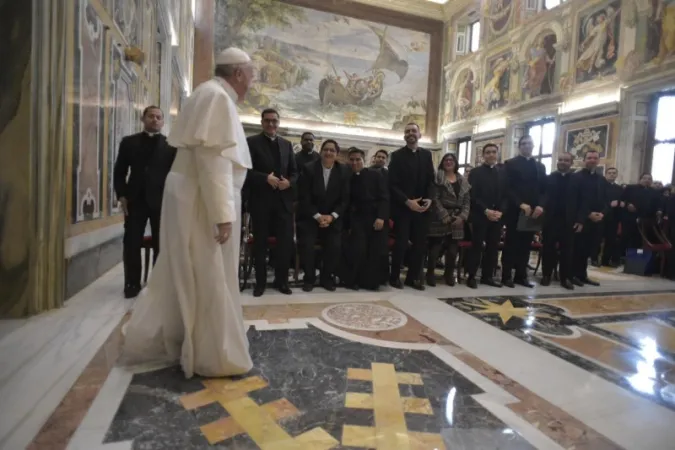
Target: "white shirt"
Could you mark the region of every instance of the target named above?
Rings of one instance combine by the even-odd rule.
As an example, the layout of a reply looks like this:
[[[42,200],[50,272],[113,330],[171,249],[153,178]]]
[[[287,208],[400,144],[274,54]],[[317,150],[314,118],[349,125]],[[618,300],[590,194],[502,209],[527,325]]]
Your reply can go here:
[[[324,187],[327,189],[332,169],[332,166],[331,168],[327,168],[322,165],[323,178],[324,182]],[[312,217],[316,220],[320,219],[321,214],[317,213]],[[330,214],[335,218],[333,219],[338,219],[339,215],[337,213],[333,212]]]
[[[322,166],[323,171],[324,187],[327,188],[330,177],[330,176],[332,170],[332,168],[326,168]]]

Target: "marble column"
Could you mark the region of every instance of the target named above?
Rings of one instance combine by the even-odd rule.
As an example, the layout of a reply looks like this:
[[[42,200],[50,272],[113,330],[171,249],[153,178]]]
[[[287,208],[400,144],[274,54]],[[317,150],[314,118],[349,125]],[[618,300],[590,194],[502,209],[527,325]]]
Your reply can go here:
[[[213,77],[214,63],[214,50],[215,0],[197,0],[196,8],[194,32],[193,80],[193,89],[201,83],[208,80]]]

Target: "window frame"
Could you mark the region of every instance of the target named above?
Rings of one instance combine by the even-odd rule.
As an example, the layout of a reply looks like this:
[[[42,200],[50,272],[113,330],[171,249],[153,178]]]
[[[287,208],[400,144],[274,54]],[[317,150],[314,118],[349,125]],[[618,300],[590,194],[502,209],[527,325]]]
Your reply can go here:
[[[472,162],[473,142],[471,136],[466,136],[458,139],[456,145],[456,155],[459,166],[458,167],[458,172],[463,175],[465,171],[466,167],[472,166]],[[463,143],[466,147],[466,151],[464,161],[460,160],[460,154],[461,156],[460,148]]]
[[[532,156],[535,160],[543,164],[543,159],[550,158],[551,163],[549,173],[552,173],[555,167],[553,164],[553,159],[555,152],[555,148],[557,137],[557,131],[556,120],[553,118],[546,118],[528,123],[524,127],[525,131],[525,135],[531,135],[531,130],[534,128],[541,128],[541,137],[538,149],[533,149]],[[548,124],[554,124],[554,129],[553,140],[551,144],[551,153],[543,153],[544,142],[543,141],[543,135],[544,126]]]
[[[648,118],[647,148],[646,155],[645,168],[644,172],[652,173],[654,160],[654,151],[656,146],[662,144],[668,144],[675,145],[675,138],[659,140],[656,139],[656,128],[658,117],[658,105],[660,100],[665,97],[671,97],[675,98],[675,91],[671,90],[654,95],[651,100],[649,109]],[[671,173],[671,180],[657,180],[663,182],[664,185],[669,183],[671,184],[675,183],[675,157]]]
[[[466,54],[475,53],[480,49],[481,38],[480,33],[481,35],[481,29],[480,18],[466,25],[466,35],[465,39],[466,47]],[[473,37],[473,31],[475,26],[478,26],[478,39],[477,45],[474,51],[472,48],[474,42]]]

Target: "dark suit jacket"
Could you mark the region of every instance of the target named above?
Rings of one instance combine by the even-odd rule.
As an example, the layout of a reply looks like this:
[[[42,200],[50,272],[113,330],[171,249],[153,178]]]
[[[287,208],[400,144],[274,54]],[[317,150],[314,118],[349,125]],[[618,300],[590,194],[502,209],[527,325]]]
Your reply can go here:
[[[362,181],[358,185],[360,189],[356,192],[350,188],[350,198],[349,211],[352,218],[360,217],[381,219],[386,222],[389,218],[389,190],[384,177],[380,172],[372,169],[364,168],[358,175],[352,173],[351,177],[360,177]],[[352,188],[354,183],[349,183]]]
[[[327,188],[324,186],[323,169],[322,162],[318,160],[304,166],[300,179],[299,196],[298,221],[314,221],[314,214],[329,215],[336,212],[338,219],[330,226],[336,228],[341,227],[342,217],[348,212],[349,198],[349,179],[351,172],[343,165],[336,161],[331,171]]]
[[[388,167],[388,174],[391,199],[391,210],[392,216],[411,211],[405,204],[407,200],[416,198],[421,195],[423,198],[432,199],[434,187],[435,173],[431,152],[422,148],[418,148],[420,166],[417,174],[411,173],[411,166],[413,163],[414,153],[406,147],[402,147],[391,154],[391,158]],[[422,187],[422,192],[416,193],[415,191],[418,185]]]
[[[298,179],[298,169],[296,165],[292,144],[281,136],[277,136],[281,163],[281,175],[290,181],[292,187],[283,191],[274,190],[267,182],[268,175],[277,170],[274,157],[270,150],[267,137],[263,134],[247,137],[249,148],[252,160],[252,169],[248,170],[245,188],[248,201],[247,210],[254,214],[258,211],[267,209],[274,202],[279,202],[279,197],[288,212],[292,212],[292,204],[294,200],[294,189]]]
[[[142,132],[124,137],[120,143],[119,149],[113,172],[113,183],[117,198],[125,197],[130,205],[144,200],[150,208],[156,211],[160,211],[166,178],[171,169],[176,153],[176,149],[168,144],[165,136],[160,134],[156,136],[155,147],[147,146],[149,136]]]
[[[572,180],[574,174],[571,172],[563,176],[561,172],[555,171],[547,177],[546,202],[542,207],[544,208],[544,227],[553,227],[561,225],[567,227],[571,231],[574,224],[577,218],[578,201],[574,196],[572,191],[574,187]],[[561,204],[564,208],[564,215],[560,218],[559,208]],[[566,185],[562,182],[566,176]]]
[[[597,174],[591,175],[587,169],[578,169],[572,176],[570,183],[570,196],[571,208],[574,208],[576,216],[575,223],[585,223],[589,220],[588,217],[592,212],[597,212],[605,214],[609,213],[609,202],[607,201],[606,188],[608,184],[602,176]]]
[[[507,211],[509,199],[507,195],[507,188],[508,186],[506,174],[504,167],[497,166],[493,169],[497,179],[491,179],[493,171],[484,164],[471,170],[468,176],[468,181],[471,187],[470,194],[471,202],[470,217],[475,218],[486,218],[485,213],[486,209],[496,210],[503,213]],[[493,193],[488,190],[493,187],[497,187]],[[491,184],[496,182],[496,185]]]
[[[508,193],[510,200],[510,208],[515,211],[519,210],[520,205],[524,203],[530,205],[532,209],[538,206],[544,207],[546,200],[545,194],[546,190],[547,178],[545,166],[542,163],[535,161],[536,167],[536,175],[533,177],[528,176],[527,159],[521,156],[517,156],[505,162],[505,166],[508,183]]]
[[[637,217],[645,219],[655,217],[657,211],[661,209],[662,205],[662,197],[656,189],[644,187],[638,184],[628,185],[623,191],[621,199],[626,205],[631,204],[635,205]]]

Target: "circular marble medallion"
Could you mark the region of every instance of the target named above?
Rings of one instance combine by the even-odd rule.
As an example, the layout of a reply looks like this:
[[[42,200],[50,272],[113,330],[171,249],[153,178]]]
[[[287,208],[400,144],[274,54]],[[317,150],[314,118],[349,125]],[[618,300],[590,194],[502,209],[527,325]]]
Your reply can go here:
[[[362,303],[346,303],[327,307],[322,312],[322,318],[329,323],[344,328],[365,331],[379,331],[392,330],[404,326],[407,322],[407,316],[404,314],[394,309],[374,304]]]

